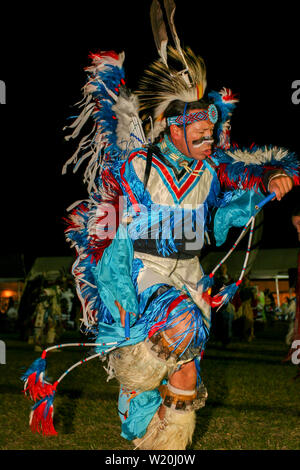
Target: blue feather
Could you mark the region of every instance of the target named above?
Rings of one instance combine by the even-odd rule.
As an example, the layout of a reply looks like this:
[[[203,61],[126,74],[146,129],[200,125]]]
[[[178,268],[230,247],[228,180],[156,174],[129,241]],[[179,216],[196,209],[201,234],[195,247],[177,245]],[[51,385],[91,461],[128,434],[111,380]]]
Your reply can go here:
[[[217,297],[222,297],[221,303],[219,304],[218,302],[218,308],[220,308],[228,304],[231,299],[233,298],[237,291],[239,287],[240,286],[236,284],[238,283],[233,283],[223,288],[222,288],[219,293],[214,296],[213,299],[214,299]]]
[[[202,286],[202,291],[205,292],[211,287],[214,285],[214,278],[208,275],[204,275],[197,284],[197,288],[201,286]]]
[[[35,383],[37,383],[38,380],[41,373],[44,373],[46,368],[46,360],[42,358],[38,358],[40,359],[36,359],[29,367],[25,373],[21,376],[21,380],[26,381],[30,375],[36,373]]]

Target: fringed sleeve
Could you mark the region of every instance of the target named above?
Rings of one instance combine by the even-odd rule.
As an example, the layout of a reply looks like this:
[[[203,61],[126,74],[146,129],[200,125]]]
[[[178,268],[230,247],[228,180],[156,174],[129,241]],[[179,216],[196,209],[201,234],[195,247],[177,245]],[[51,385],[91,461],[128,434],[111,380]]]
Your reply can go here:
[[[268,192],[268,184],[270,177],[277,173],[282,173],[286,174],[292,178],[295,185],[300,185],[299,168],[300,170],[299,161],[294,153],[282,148],[274,147],[266,147],[258,148],[253,146],[249,149],[241,149],[237,148],[225,151],[218,149],[213,157],[217,163],[217,172],[219,180],[223,189],[241,189],[248,190],[252,189],[256,191],[261,190],[264,192]]]
[[[299,170],[299,162],[295,154],[284,149],[275,147],[269,148],[266,147],[262,148],[252,147],[251,149],[243,150],[237,148],[225,151],[218,149],[213,158],[216,165],[215,169],[222,189],[226,193],[231,192],[231,198],[228,198],[228,203],[217,209],[214,219],[214,234],[217,247],[221,245],[226,241],[228,232],[231,227],[240,227],[244,226],[251,216],[256,214],[255,207],[268,191],[268,184],[271,176],[277,174],[285,174],[291,177],[295,185],[300,185]]]

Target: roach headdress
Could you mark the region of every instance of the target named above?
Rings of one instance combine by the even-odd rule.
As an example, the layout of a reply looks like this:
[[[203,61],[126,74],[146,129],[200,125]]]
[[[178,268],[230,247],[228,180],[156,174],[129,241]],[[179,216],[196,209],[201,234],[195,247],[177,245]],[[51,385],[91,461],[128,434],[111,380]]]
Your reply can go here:
[[[140,103],[140,110],[144,112],[144,118],[149,117],[152,113],[154,120],[154,127],[153,131],[154,137],[165,128],[166,124],[163,120],[163,113],[171,102],[175,100],[186,102],[198,101],[203,97],[206,87],[206,69],[204,61],[200,56],[196,56],[190,48],[182,49],[179,38],[177,34],[174,22],[175,4],[173,0],[164,0],[164,4],[165,10],[175,47],[168,45],[168,37],[162,11],[158,0],[153,0],[150,11],[151,23],[154,39],[160,58],[150,65],[140,82],[140,85],[137,93]]]
[[[217,125],[217,133],[218,139],[223,149],[225,140],[227,146],[229,141],[230,116],[237,100],[230,90],[224,89],[219,92],[212,92],[207,95],[212,103],[206,111],[192,115],[188,114],[190,120],[186,120],[185,111],[182,116],[175,116],[167,122],[164,117],[164,113],[171,102],[177,100],[187,103],[198,101],[202,99],[205,93],[207,84],[205,63],[202,57],[196,54],[188,47],[182,49],[174,22],[174,18],[176,6],[174,0],[164,0],[164,9],[175,46],[168,45],[168,36],[162,10],[158,0],[153,0],[150,11],[151,25],[155,43],[160,58],[153,62],[145,72],[136,92],[140,103],[140,109],[144,123],[153,119],[152,133],[148,136],[153,140],[165,129],[167,125],[175,124],[184,126],[196,120],[209,119],[212,123]]]

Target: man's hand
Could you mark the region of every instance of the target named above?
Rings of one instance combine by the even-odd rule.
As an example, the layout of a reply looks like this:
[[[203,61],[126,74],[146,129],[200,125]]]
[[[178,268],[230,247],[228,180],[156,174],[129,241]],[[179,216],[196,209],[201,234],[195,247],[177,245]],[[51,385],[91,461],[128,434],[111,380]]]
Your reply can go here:
[[[125,327],[125,320],[126,312],[125,310],[118,301],[115,301],[115,305],[118,307],[120,314],[121,325],[124,327]],[[136,316],[133,312],[130,312],[131,315]]]
[[[123,307],[122,307],[118,301],[115,301],[115,305],[118,307],[120,314],[121,325],[124,327],[125,327],[125,318],[126,312]]]
[[[279,175],[278,176],[274,176],[271,180],[268,186],[268,189],[270,193],[275,192],[277,201],[280,201],[284,195],[285,196],[293,187],[293,180],[289,176]]]

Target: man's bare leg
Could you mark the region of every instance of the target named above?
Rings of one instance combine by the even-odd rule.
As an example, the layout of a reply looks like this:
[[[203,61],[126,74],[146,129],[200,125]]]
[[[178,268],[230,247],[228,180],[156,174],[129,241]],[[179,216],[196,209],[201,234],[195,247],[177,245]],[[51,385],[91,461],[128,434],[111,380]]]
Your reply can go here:
[[[197,376],[196,367],[194,361],[190,361],[190,362],[183,364],[180,369],[173,373],[169,378],[169,383],[174,387],[181,390],[187,391],[191,391],[195,390],[197,381]],[[162,404],[158,412],[160,419],[164,419],[166,409],[164,405]]]

